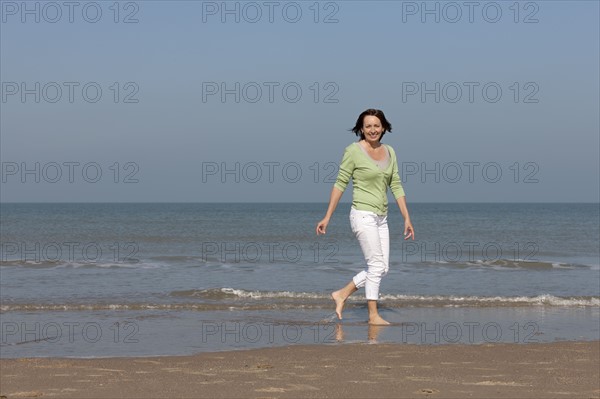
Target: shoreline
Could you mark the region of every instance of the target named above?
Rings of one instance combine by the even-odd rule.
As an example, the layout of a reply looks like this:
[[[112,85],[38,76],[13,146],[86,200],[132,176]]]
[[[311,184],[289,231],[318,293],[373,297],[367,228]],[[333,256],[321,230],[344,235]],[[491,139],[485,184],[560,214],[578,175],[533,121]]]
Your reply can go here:
[[[450,344],[347,343],[330,345],[294,345],[265,348],[232,350],[172,356],[81,358],[63,358],[57,357],[0,359],[1,392],[6,398],[27,397],[128,397],[349,397],[498,397],[531,398],[565,397],[600,398],[600,340],[588,341],[563,341],[547,343],[506,343]]]

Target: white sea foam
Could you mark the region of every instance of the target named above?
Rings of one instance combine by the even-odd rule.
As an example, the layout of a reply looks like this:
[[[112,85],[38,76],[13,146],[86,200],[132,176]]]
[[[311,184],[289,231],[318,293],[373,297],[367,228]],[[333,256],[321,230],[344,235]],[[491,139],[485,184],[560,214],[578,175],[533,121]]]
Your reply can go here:
[[[581,306],[600,307],[600,297],[560,297],[548,294],[544,294],[532,297],[523,296],[511,297],[496,296],[492,297],[476,296],[450,296],[436,295],[432,296],[418,295],[387,294],[380,297],[381,300],[396,301],[402,301],[414,303],[433,304],[438,303],[441,305],[463,305],[468,304],[477,305],[500,304],[561,306]],[[271,298],[295,298],[318,299],[329,299],[329,294],[309,292],[271,291],[249,291],[241,289],[227,288],[221,288],[222,292],[241,298],[250,298],[254,299]]]

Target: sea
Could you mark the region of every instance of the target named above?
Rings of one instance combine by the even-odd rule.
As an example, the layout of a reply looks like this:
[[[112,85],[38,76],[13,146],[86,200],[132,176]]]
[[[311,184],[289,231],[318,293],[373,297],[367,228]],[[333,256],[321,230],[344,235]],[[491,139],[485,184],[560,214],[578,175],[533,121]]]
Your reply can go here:
[[[413,203],[408,205],[417,239],[403,239],[404,222],[398,208],[390,206],[388,217],[391,240],[390,268],[381,285],[379,310],[390,326],[369,326],[363,288],[347,299],[342,321],[337,319],[329,293],[346,285],[366,264],[349,222],[350,203],[339,203],[325,235],[317,235],[315,229],[327,210],[327,203],[1,203],[0,208],[0,358],[49,357],[97,358],[102,357],[188,355],[197,353],[291,345],[326,345],[394,343],[410,345],[528,343],[600,339],[600,205],[596,203]]]

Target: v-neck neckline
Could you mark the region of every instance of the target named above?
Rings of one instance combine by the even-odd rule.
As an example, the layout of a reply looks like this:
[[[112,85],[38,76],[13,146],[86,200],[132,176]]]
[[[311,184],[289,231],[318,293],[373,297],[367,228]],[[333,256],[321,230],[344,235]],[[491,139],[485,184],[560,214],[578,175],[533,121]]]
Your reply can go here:
[[[380,145],[385,146],[386,152],[387,150],[388,160],[388,164],[385,169],[381,168],[377,162],[381,162],[376,160],[369,155],[366,150],[359,142],[355,142],[355,144],[361,147],[360,149],[362,154],[368,158],[374,165],[378,170],[387,170],[391,164],[391,155],[389,150],[385,144]]]

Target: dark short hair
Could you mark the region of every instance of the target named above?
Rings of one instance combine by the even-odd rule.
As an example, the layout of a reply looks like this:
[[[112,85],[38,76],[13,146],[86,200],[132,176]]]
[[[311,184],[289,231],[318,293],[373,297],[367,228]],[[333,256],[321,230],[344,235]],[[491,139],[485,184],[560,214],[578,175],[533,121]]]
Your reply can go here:
[[[361,132],[364,122],[364,118],[367,116],[376,116],[381,122],[383,129],[384,129],[382,133],[381,138],[382,139],[386,132],[391,132],[392,128],[391,124],[386,118],[382,110],[376,109],[367,109],[360,114],[358,118],[354,127],[349,131],[355,132],[356,136],[360,136],[361,140],[365,139],[365,135]]]

